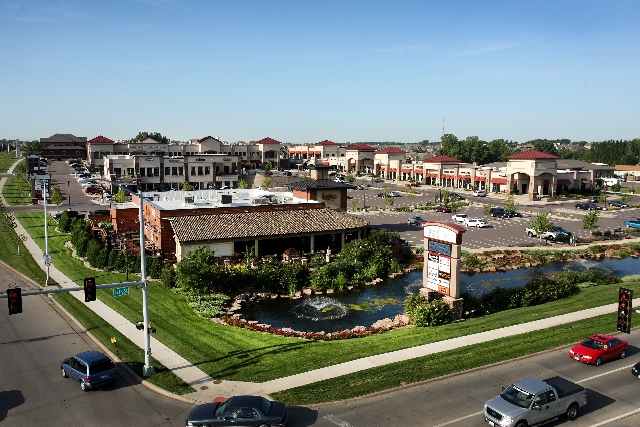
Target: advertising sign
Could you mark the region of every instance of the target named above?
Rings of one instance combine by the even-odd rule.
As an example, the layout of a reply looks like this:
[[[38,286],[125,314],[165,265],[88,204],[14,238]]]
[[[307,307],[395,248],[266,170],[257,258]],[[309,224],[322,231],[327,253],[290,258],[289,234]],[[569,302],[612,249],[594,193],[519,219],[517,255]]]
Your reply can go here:
[[[445,295],[450,296],[451,264],[451,257],[446,256],[430,252],[427,255],[427,288],[431,290],[436,291]]]

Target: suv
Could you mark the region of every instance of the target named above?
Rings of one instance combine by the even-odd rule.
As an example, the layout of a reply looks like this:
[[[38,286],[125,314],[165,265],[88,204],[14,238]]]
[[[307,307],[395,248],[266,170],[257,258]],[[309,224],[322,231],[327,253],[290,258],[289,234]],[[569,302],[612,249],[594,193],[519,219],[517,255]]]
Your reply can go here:
[[[509,211],[508,211],[503,208],[497,207],[493,207],[491,208],[490,209],[490,216],[492,217],[505,218],[511,218],[512,216]]]
[[[62,376],[65,378],[69,377],[79,382],[82,390],[86,391],[97,388],[115,381],[118,377],[117,373],[117,369],[113,362],[105,355],[95,350],[90,350],[66,359],[62,362],[61,367]]]
[[[408,219],[408,224],[411,225],[421,225],[421,223],[426,222],[426,220],[419,216],[410,216]]]
[[[473,194],[474,197],[486,197],[487,193],[485,191],[481,190],[474,190],[472,194]]]

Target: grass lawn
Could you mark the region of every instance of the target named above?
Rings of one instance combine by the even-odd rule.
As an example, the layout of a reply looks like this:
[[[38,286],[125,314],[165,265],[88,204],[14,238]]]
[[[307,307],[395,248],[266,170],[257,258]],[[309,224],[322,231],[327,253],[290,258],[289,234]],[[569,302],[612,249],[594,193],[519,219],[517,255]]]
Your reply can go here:
[[[158,282],[150,282],[149,287],[149,315],[152,324],[158,331],[155,337],[215,379],[261,382],[364,357],[526,322],[607,304],[617,301],[618,285],[584,288],[579,295],[540,306],[511,310],[457,324],[451,324],[435,328],[405,328],[383,334],[350,340],[319,342],[277,336],[216,324],[198,316],[188,307],[184,298],[167,289]],[[494,341],[475,347],[467,347],[449,352],[369,370],[277,394],[288,404],[317,402],[353,397],[420,380],[573,342],[593,332],[610,332],[615,330],[615,312],[611,315],[533,333],[534,338],[523,340],[521,336]],[[50,219],[49,249],[56,267],[79,285],[84,277],[95,276],[98,284],[121,282],[125,280],[124,274],[115,274],[87,269],[82,262],[71,257],[71,251],[63,245],[68,236],[56,232]],[[111,290],[98,290],[98,298],[130,320],[132,324],[141,320],[141,290],[132,288],[129,296],[114,298]],[[18,213],[17,217],[40,246],[44,246],[43,213]],[[92,327],[106,332],[97,334],[105,345],[111,346],[109,338],[116,335],[107,324]],[[90,325],[96,325],[91,312],[81,304],[73,310],[89,312],[75,315],[79,319],[89,318]],[[639,293],[640,283],[624,284]],[[134,369],[139,369],[140,359],[132,362]],[[168,385],[178,382],[167,380]],[[138,357],[143,353],[138,349]]]
[[[9,170],[9,169],[18,159],[15,158],[15,151],[11,151],[13,152],[4,152],[0,153],[0,172],[5,173]]]

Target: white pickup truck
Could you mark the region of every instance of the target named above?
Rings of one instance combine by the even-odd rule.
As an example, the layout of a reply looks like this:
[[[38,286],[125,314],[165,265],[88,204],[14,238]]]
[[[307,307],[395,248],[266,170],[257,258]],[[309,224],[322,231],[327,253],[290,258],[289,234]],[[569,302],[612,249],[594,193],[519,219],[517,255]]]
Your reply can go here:
[[[558,226],[553,226],[550,230],[539,235],[536,232],[533,228],[526,228],[525,233],[530,237],[539,237],[546,240],[556,241],[559,236],[567,236],[567,240],[571,236],[571,232],[568,231]]]
[[[587,392],[585,388],[568,380],[557,376],[543,380],[530,378],[517,382],[504,389],[501,394],[486,402],[483,411],[485,421],[493,427],[524,427],[538,425],[558,419],[562,415],[566,415],[569,420],[577,418],[580,408],[587,404]]]

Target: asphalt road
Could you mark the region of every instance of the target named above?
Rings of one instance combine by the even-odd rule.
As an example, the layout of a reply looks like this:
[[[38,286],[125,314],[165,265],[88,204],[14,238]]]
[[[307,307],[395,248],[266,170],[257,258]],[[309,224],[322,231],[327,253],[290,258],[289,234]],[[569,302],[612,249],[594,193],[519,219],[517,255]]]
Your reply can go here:
[[[0,312],[0,403],[0,423],[3,427],[33,425],[45,425],[51,427],[90,426],[184,426],[186,417],[193,405],[155,392],[143,385],[120,365],[118,369],[120,377],[115,383],[100,390],[85,392],[81,391],[79,384],[61,375],[60,364],[62,360],[72,355],[92,349],[101,350],[55,303],[45,296],[23,296],[23,313],[9,316],[5,305]],[[2,291],[17,285],[25,289],[36,290],[35,286],[0,263],[0,274],[4,279]],[[6,304],[6,299],[0,299],[0,303]]]
[[[319,406],[315,415],[292,407],[290,427],[307,426],[310,419],[304,420],[304,415],[312,415],[316,418],[312,425],[323,427],[376,427],[380,426],[431,427],[474,427],[489,426],[483,420],[482,409],[485,402],[500,393],[502,388],[516,381],[530,377],[543,379],[558,375],[585,386],[588,390],[588,405],[583,408],[578,419],[572,422],[562,418],[547,425],[576,427],[597,426],[628,427],[640,425],[640,380],[630,374],[631,366],[640,361],[640,337],[635,329],[631,335],[621,335],[630,342],[629,355],[626,359],[609,361],[598,367],[581,364],[568,357],[569,346],[483,368],[444,377],[374,395],[330,405]]]

